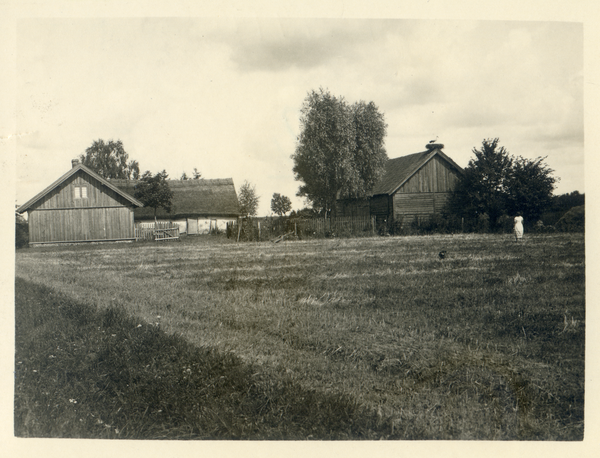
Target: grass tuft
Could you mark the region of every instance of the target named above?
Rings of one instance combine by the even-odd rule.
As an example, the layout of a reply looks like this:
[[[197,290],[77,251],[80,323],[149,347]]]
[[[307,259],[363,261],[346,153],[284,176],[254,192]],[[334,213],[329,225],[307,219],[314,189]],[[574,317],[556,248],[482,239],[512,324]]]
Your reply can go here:
[[[120,309],[112,308],[99,312],[86,305],[75,302],[47,288],[16,279],[17,315],[15,435],[22,437],[51,437],[151,439],[303,439],[309,436],[334,439],[353,437],[373,438],[379,433],[372,428],[373,417],[350,398],[302,389],[285,376],[274,380],[261,374],[231,354],[223,354],[213,350],[196,348],[180,337],[165,334],[158,326],[143,324]]]
[[[423,439],[582,440],[584,415],[585,267],[583,234],[529,235],[525,243],[515,244],[508,236],[470,235],[372,238],[248,244],[210,243],[206,237],[169,245],[130,244],[123,246],[48,247],[17,252],[17,341],[15,417],[18,435],[44,437],[314,439]]]

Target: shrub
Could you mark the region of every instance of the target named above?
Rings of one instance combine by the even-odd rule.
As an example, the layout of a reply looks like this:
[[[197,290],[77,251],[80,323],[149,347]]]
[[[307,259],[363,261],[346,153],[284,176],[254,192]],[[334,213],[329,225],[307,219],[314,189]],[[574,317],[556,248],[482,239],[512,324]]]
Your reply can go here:
[[[510,233],[513,231],[514,227],[514,218],[508,215],[504,214],[505,215],[501,215],[498,219],[497,227],[500,232],[506,233]]]
[[[484,214],[479,214],[477,220],[477,232],[481,233],[485,233],[489,232],[490,228],[490,218],[488,214],[486,213],[482,213]]]
[[[28,228],[28,221],[24,219],[20,214],[16,214],[16,221],[15,236],[16,248],[22,248],[28,246],[29,241]]]
[[[430,234],[443,234],[460,232],[462,228],[462,223],[460,218],[452,214],[443,213],[439,214],[435,214],[430,217],[420,221],[417,224],[417,229],[419,233]]]
[[[571,209],[561,217],[559,221],[555,224],[555,229],[560,232],[584,232],[585,228],[585,207],[582,205]]]
[[[239,241],[254,241],[258,240],[258,228],[251,217],[242,219],[241,228],[239,235]],[[238,228],[236,224],[235,229],[235,235],[237,235]]]

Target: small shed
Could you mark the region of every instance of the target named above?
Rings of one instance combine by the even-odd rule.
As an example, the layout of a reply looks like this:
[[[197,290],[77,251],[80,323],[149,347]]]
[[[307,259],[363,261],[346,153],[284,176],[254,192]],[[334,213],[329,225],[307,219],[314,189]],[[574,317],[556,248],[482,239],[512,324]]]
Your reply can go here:
[[[338,201],[337,214],[341,216],[375,216],[378,221],[396,221],[407,218],[427,218],[443,210],[460,176],[464,173],[462,168],[442,151],[444,145],[432,143],[427,145],[425,151],[387,160],[384,174],[372,189],[368,198]]]
[[[45,189],[17,209],[18,214],[27,212],[29,227],[29,244],[33,246],[42,244],[117,241],[135,240],[134,227],[134,208],[144,207],[141,202],[113,185],[77,160],[73,160],[71,169]]]
[[[226,225],[235,221],[240,216],[239,203],[232,178],[218,179],[167,180],[169,187],[173,193],[172,208],[170,214],[160,207],[157,211],[156,217],[158,222],[171,222],[177,224],[181,233],[186,233],[190,235],[204,234],[214,230],[226,230]],[[154,209],[147,207],[135,209],[135,219],[138,225],[151,227],[154,223]],[[134,180],[119,180],[115,179],[110,182],[123,191],[134,195],[134,189],[138,181]]]

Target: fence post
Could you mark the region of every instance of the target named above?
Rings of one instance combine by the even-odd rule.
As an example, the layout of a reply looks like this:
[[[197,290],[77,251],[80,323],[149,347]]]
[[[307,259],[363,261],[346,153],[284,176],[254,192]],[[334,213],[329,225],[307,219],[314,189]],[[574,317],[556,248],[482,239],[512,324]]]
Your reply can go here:
[[[258,222],[258,239],[259,243],[261,239],[261,224],[259,220]]]

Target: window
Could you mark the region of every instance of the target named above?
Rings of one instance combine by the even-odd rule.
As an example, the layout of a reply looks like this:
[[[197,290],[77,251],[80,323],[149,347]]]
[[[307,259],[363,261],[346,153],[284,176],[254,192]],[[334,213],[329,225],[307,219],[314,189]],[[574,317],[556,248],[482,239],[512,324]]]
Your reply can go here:
[[[75,186],[74,189],[74,199],[86,199],[87,197],[87,187],[85,186]]]

